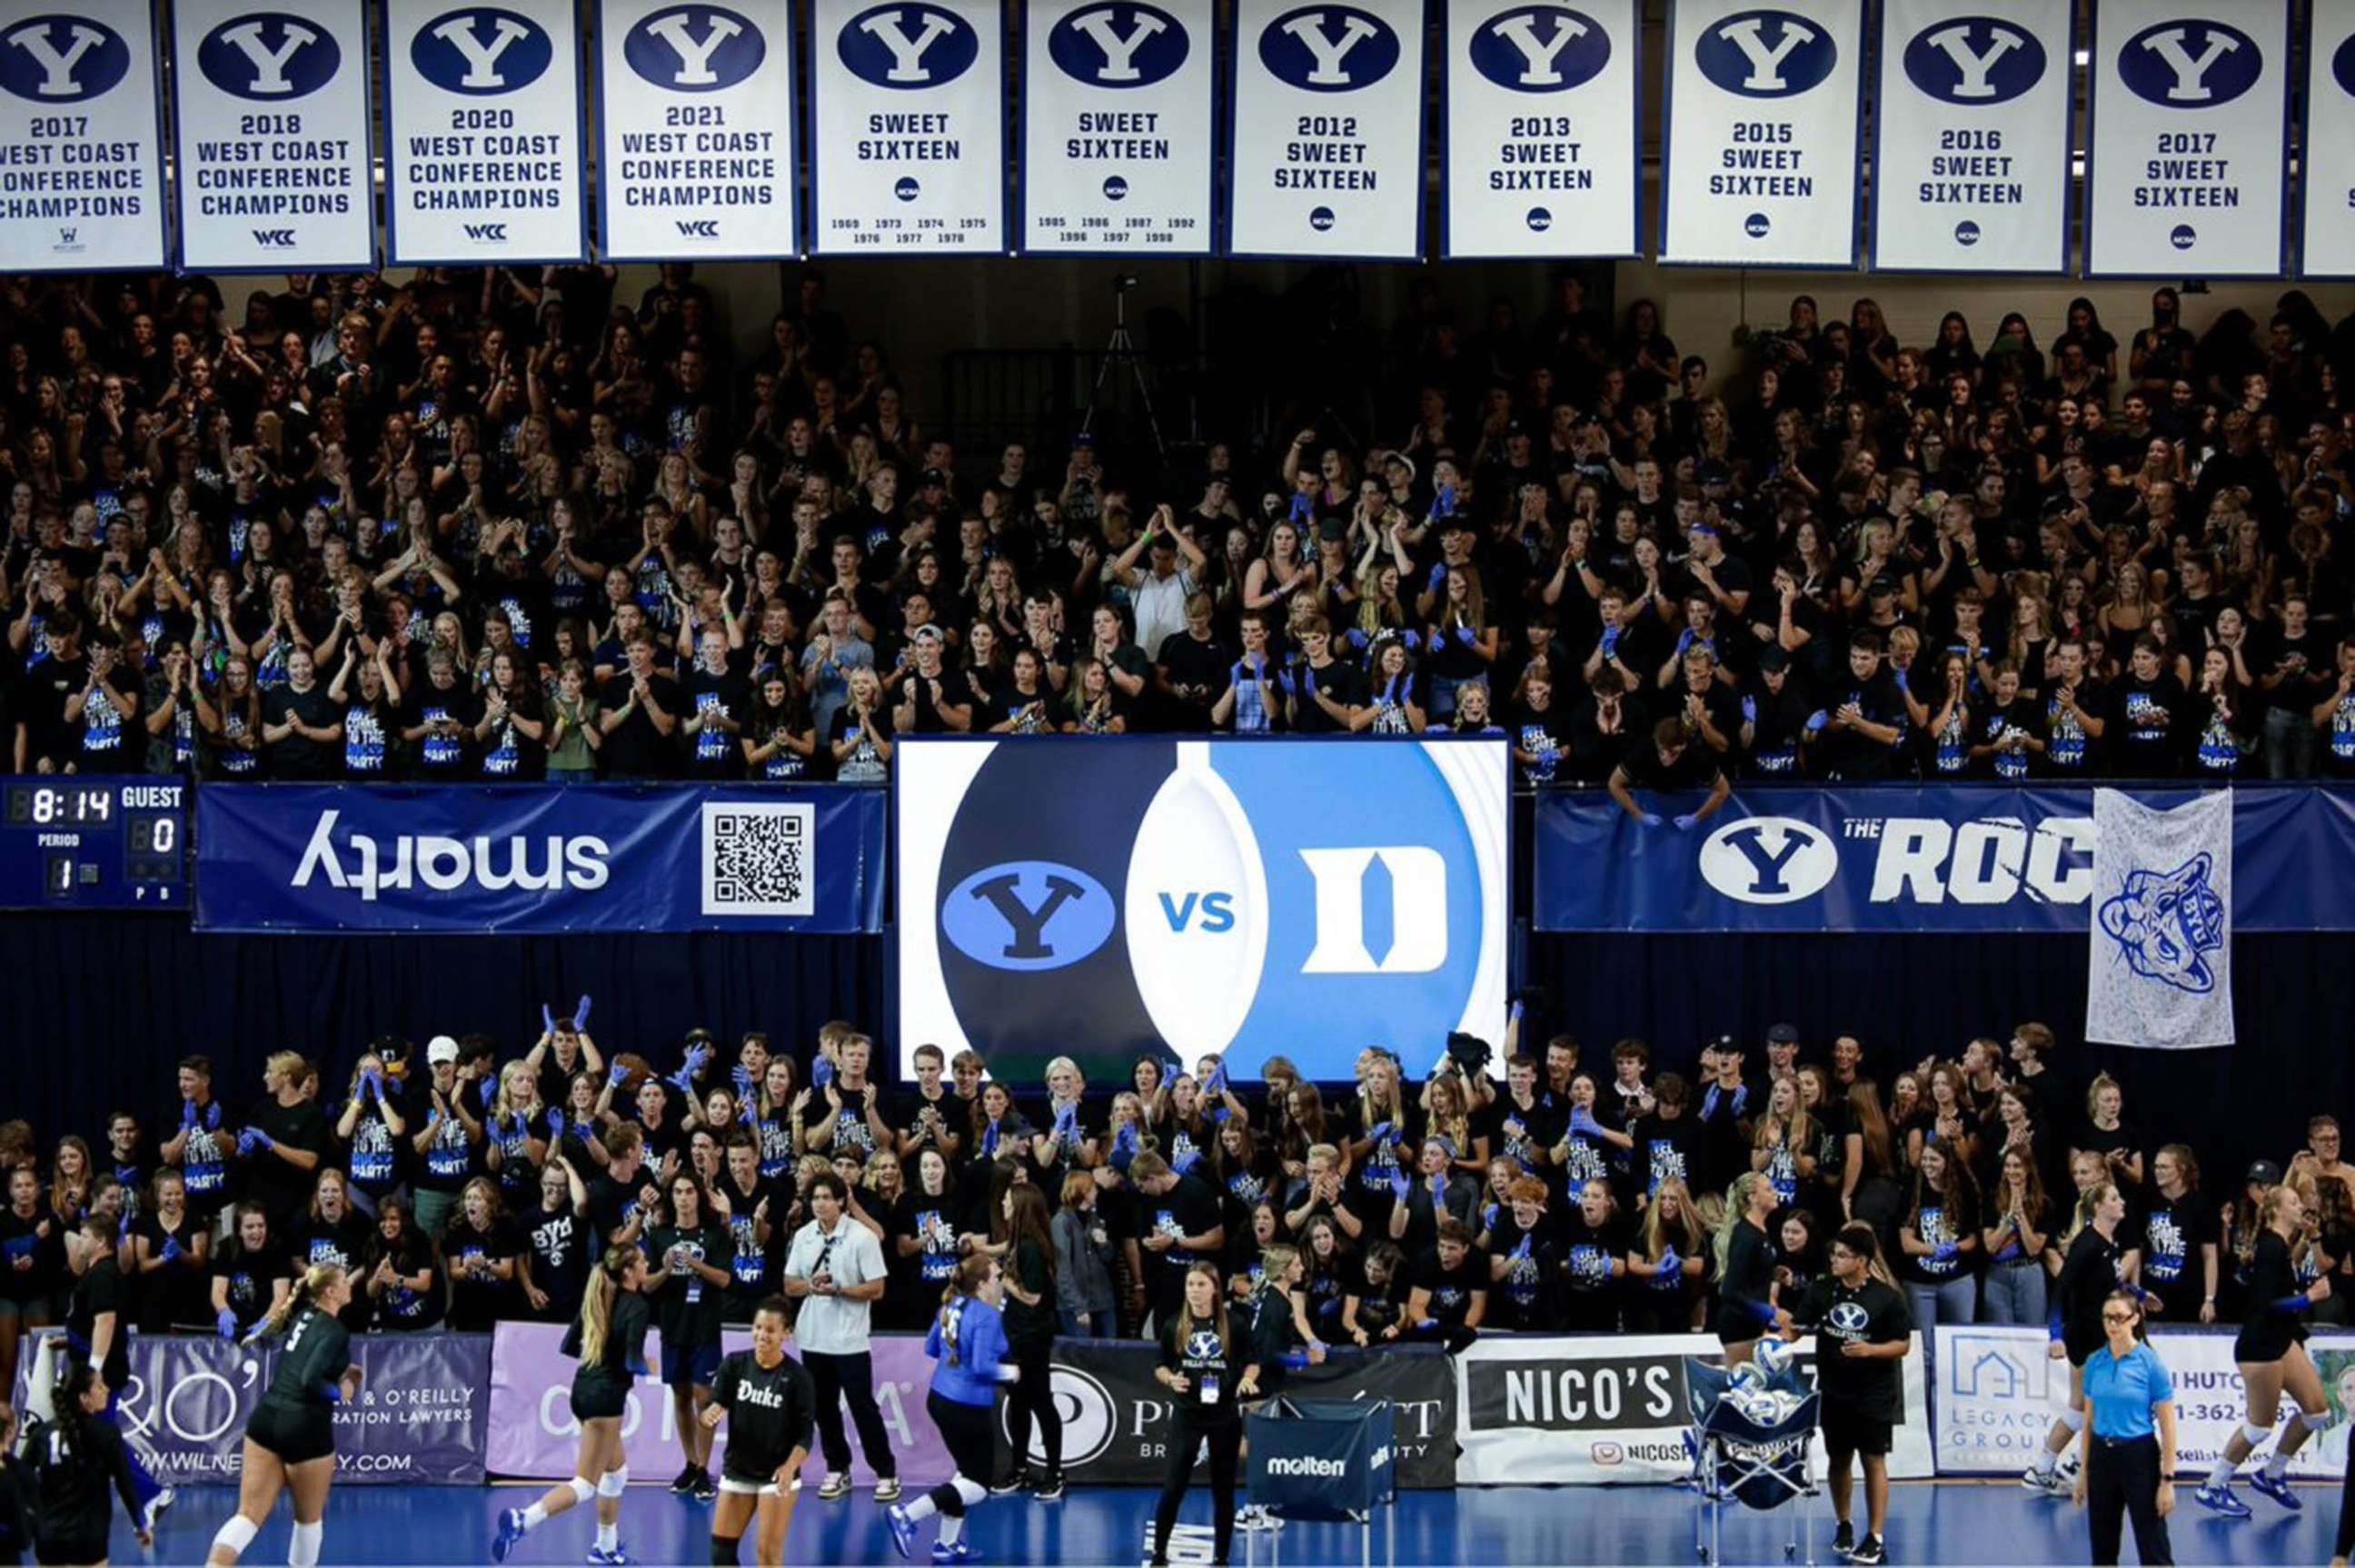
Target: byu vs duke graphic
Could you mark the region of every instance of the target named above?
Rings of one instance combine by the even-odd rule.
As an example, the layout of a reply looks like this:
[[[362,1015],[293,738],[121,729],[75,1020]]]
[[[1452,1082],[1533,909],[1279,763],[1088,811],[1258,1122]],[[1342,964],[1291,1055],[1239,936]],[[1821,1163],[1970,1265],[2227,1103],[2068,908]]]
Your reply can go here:
[[[1046,739],[1022,743],[911,741],[903,745],[898,782],[901,1033],[906,1044],[982,1049],[1000,1073],[1018,1078],[1068,1052],[1114,1071],[1143,1050],[1168,1048],[1190,1063],[1201,1052],[1232,1050],[1239,1077],[1280,1051],[1312,1076],[1342,1074],[1369,1042],[1421,1050],[1458,1028],[1497,1040],[1504,1023],[1506,757],[1500,743],[1433,741],[1369,750],[1296,743],[1131,741],[1109,746]]]
[[[2043,47],[2031,32],[2009,21],[1983,16],[1963,16],[1939,22],[1916,33],[1904,48],[1902,62],[1906,77],[1920,92],[1945,103],[1966,106],[1991,106],[2009,102],[2030,91],[2042,79],[2048,60]]]
[[[104,93],[122,82],[131,67],[131,51],[120,33],[98,21],[73,16],[36,16],[0,34],[0,89],[38,103],[65,104],[82,102]]]
[[[1705,76],[1720,89],[1748,98],[1769,99],[1791,97],[1818,86],[1830,76],[1838,61],[1838,47],[1826,28],[1796,14],[1774,9],[1742,13],[1704,30],[1696,45],[1695,62]]]
[[[311,95],[333,80],[342,60],[342,50],[329,32],[300,17],[279,13],[259,13],[236,17],[208,32],[197,49],[197,62],[206,80],[221,91],[240,98],[266,102],[293,101]]]
[[[506,94],[528,86],[547,71],[553,58],[553,46],[546,30],[527,17],[504,9],[468,6],[429,21],[413,37],[410,52],[416,72],[442,91],[472,96]]]
[[[1467,52],[1476,69],[1491,83],[1518,92],[1546,93],[1565,91],[1586,84],[1603,72],[1613,56],[1609,33],[1592,16],[1562,6],[1523,5],[1497,14],[1476,28]]]

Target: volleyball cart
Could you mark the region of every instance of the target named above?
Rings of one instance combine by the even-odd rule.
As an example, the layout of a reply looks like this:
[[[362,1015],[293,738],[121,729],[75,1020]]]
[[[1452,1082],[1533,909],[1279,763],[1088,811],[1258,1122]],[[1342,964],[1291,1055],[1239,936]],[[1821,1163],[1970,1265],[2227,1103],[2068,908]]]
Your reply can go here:
[[[1372,1568],[1377,1510],[1386,1519],[1386,1563],[1396,1564],[1396,1466],[1394,1459],[1395,1407],[1387,1400],[1361,1402],[1275,1396],[1248,1417],[1245,1478],[1250,1499],[1281,1520],[1323,1520],[1359,1525],[1360,1568]],[[1267,1534],[1271,1564],[1282,1564],[1281,1533]],[[1256,1562],[1260,1535],[1254,1532],[1245,1535],[1246,1565]]]
[[[1695,1518],[1694,1549],[1699,1563],[1721,1565],[1723,1514],[1729,1503],[1767,1512],[1798,1501],[1784,1556],[1797,1562],[1804,1547],[1808,1568],[1815,1566],[1816,1500],[1820,1493],[1810,1468],[1811,1449],[1820,1413],[1820,1399],[1786,1351],[1732,1371],[1693,1356],[1685,1359],[1689,1424],[1684,1442],[1693,1467],[1688,1483],[1702,1500]]]

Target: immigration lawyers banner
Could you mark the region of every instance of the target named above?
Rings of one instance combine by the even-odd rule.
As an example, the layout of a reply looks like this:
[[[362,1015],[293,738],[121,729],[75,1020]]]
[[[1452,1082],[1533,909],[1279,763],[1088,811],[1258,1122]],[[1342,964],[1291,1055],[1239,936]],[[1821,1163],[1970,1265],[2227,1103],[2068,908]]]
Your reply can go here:
[[[1227,133],[1230,153],[1228,247],[1237,255],[1410,260],[1421,255],[1424,161],[1423,97],[1426,27],[1424,0],[1389,0],[1299,5],[1291,0],[1237,0]]]
[[[789,0],[733,0],[726,6],[692,0],[600,0],[598,89],[601,254],[608,261],[773,259],[797,254],[794,35]]]
[[[812,47],[814,249],[820,253],[992,252],[1007,247],[1005,27],[1002,5],[990,0],[815,0]]]
[[[1021,186],[1023,199],[1022,248],[1028,251],[1202,255],[1212,250],[1216,65],[1214,11],[1209,0],[1029,0],[1026,7]]]
[[[2286,113],[2289,80],[2289,0],[2094,0],[2090,48],[2086,272],[2092,275],[2276,277],[2286,269]]]
[[[568,0],[500,0],[498,5],[450,5],[448,0],[385,0],[384,59],[388,148],[386,197],[389,261],[392,265],[571,262],[586,259],[588,227],[583,188],[584,119],[576,6]]]
[[[173,7],[177,211],[181,265],[201,271],[360,270],[375,264],[367,17],[362,0],[319,0],[295,14],[259,7],[250,0],[179,0]]]
[[[1446,7],[1442,252],[1451,257],[1624,257],[1637,254],[1641,189],[1641,7],[1636,0],[1491,0]]]
[[[1863,0],[1826,0],[1804,12],[1759,6],[1747,0],[1670,0],[1667,29],[1668,100],[1664,123],[1660,260],[1667,262],[1718,265],[1850,267],[1857,260],[1859,128],[1865,33]]]
[[[80,272],[161,268],[166,261],[164,162],[161,142],[159,53],[149,0],[0,0],[0,272]]]
[[[2301,271],[2307,278],[2355,277],[2355,0],[2311,0],[2304,130],[2301,140]]]
[[[257,932],[454,931],[507,933],[743,931],[865,933],[881,930],[884,793],[848,786],[544,785],[259,785],[213,787],[199,793],[197,922],[198,930]]]
[[[1914,271],[2059,273],[2067,268],[2073,30],[2073,0],[1986,0],[1959,14],[1952,0],[1882,0],[1878,59],[1872,240],[1874,266]]]

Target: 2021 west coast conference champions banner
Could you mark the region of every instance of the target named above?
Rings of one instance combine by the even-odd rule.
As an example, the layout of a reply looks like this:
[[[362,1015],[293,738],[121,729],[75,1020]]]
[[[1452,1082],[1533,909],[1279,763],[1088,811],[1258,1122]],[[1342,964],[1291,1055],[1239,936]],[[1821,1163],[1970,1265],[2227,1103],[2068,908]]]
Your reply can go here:
[[[568,0],[502,0],[496,5],[450,5],[448,0],[386,0],[387,198],[389,262],[394,265],[567,262],[585,258],[588,234],[582,180],[582,90],[576,7]]]
[[[2073,0],[1977,0],[1961,15],[1951,0],[1882,0],[1876,111],[1873,251],[1876,267],[1910,270],[2058,273],[2065,270],[2069,219]]]
[[[1025,198],[1021,244],[1026,251],[1205,255],[1212,246],[1215,80],[1213,7],[1209,0],[1030,0],[1026,8],[1021,188]]]
[[[2302,140],[2302,219],[2301,271],[2307,277],[2355,277],[2355,0],[2312,0],[2308,42],[2305,129]]]
[[[1621,257],[1636,255],[1640,187],[1641,7],[1636,0],[1491,0],[1487,4],[1455,4],[1447,8],[1444,75],[1445,137],[1443,250],[1449,257]]]
[[[815,0],[813,42],[815,250],[826,253],[998,252],[1006,244],[1004,13],[996,0]]]
[[[2094,0],[2091,47],[2086,271],[2093,275],[2239,277],[2279,275],[2285,266],[2286,113],[2289,78],[2289,0],[2206,0],[2193,7],[2176,0]]]
[[[1857,259],[1858,145],[1864,37],[1862,0],[1823,0],[1801,11],[1758,7],[1748,0],[1670,0],[1667,30],[1669,94],[1664,135],[1661,261],[1696,264],[1850,267]]]
[[[165,263],[165,214],[158,106],[157,48],[147,0],[0,0],[0,272],[154,269]]]

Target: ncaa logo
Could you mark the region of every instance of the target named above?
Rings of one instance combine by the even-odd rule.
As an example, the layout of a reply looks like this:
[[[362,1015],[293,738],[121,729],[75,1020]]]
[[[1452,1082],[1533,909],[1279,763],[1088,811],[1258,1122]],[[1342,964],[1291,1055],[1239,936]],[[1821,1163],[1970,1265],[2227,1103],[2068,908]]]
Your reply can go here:
[[[2333,53],[2331,64],[2332,76],[2341,91],[2355,97],[2355,35],[2350,35]]]
[[[1754,239],[1764,239],[1771,230],[1771,221],[1764,212],[1753,212],[1745,218],[1743,227],[1746,236]]]
[[[1125,0],[1119,4],[1089,5],[1060,19],[1050,30],[1048,41],[1049,57],[1066,75],[1087,85],[1126,90],[1155,85],[1177,74],[1190,55],[1190,41],[1185,28],[1173,16],[1156,6]]]
[[[911,176],[903,176],[895,182],[893,192],[896,198],[904,203],[915,201],[921,194],[920,181]]]
[[[940,917],[943,934],[964,955],[992,968],[1030,972],[1062,967],[1087,958],[1111,937],[1119,913],[1112,896],[1096,879],[1078,868],[1050,861],[1021,861],[985,868],[962,880],[944,900]]]
[[[2179,224],[2171,229],[2169,236],[2170,244],[2179,251],[2190,250],[2197,242],[2197,233],[2195,228],[2189,224]]]
[[[1966,219],[1957,224],[1954,233],[1955,241],[1965,248],[1975,246],[1981,238],[1981,231],[1977,222]]]
[[[1259,37],[1258,53],[1263,68],[1278,80],[1303,91],[1325,92],[1352,91],[1377,84],[1399,65],[1401,55],[1401,42],[1392,27],[1367,12],[1345,5],[1315,5],[1294,10],[1271,20]]]
[[[201,73],[216,89],[240,98],[282,102],[308,95],[331,83],[341,63],[340,46],[323,28],[298,17],[280,13],[260,13],[234,18],[210,30],[197,46],[197,61]]]
[[[2250,36],[2232,27],[2211,21],[2187,19],[2156,25],[2134,35],[2120,48],[2116,65],[2123,83],[2138,97],[2159,107],[2205,109],[2229,103],[2254,87],[2264,69],[2263,53]]]
[[[514,12],[492,7],[471,7],[445,14],[427,23],[413,37],[410,51],[412,66],[430,84],[447,91],[473,97],[516,91],[533,83],[548,70],[554,59],[553,39],[541,26]]]
[[[906,3],[875,6],[853,17],[837,35],[837,54],[845,67],[870,85],[895,90],[915,90],[945,85],[974,66],[979,56],[979,37],[972,25],[957,14],[922,0]]]
[[[1474,29],[1468,51],[1471,63],[1488,81],[1509,90],[1529,92],[1561,91],[1583,85],[1601,74],[1612,57],[1611,37],[1602,25],[1582,13],[1559,5],[1520,5],[1498,15]]]
[[[1106,1453],[1119,1429],[1117,1404],[1106,1386],[1092,1375],[1057,1362],[1050,1368],[1050,1397],[1063,1425],[1063,1462],[1068,1469],[1091,1464]],[[1047,1458],[1039,1435],[1034,1433],[1030,1448],[1017,1460],[1043,1470]],[[1013,1403],[1001,1403],[999,1422],[1009,1441],[1012,1434],[1006,1423]]]
[[[1525,216],[1526,226],[1533,232],[1542,233],[1550,229],[1552,224],[1552,216],[1548,208],[1541,207],[1534,207]]]
[[[1331,230],[1337,221],[1335,212],[1328,207],[1319,206],[1312,209],[1309,215],[1309,222],[1312,229],[1321,233]]]
[[[637,75],[655,88],[686,92],[711,92],[735,87],[751,77],[766,58],[765,37],[752,22],[736,12],[708,4],[673,7],[647,16],[630,28],[623,41],[623,59]]]
[[[122,82],[130,70],[131,58],[126,41],[112,28],[94,21],[69,16],[37,16],[9,29],[0,38],[7,47],[0,52],[0,88],[20,98],[44,103],[80,102],[102,95]]]
[[[1942,22],[1917,33],[1903,50],[1902,62],[1906,76],[1921,92],[1940,101],[1965,106],[1990,106],[2010,101],[2031,91],[2043,77],[2048,58],[2041,42],[2025,29],[2004,20],[1966,16]]]
[[[1721,894],[1743,903],[1771,905],[1792,903],[1822,891],[1838,871],[1838,855],[1830,838],[1813,826],[1787,816],[1748,817],[1724,826],[1710,836],[1700,851],[1699,868],[1705,880]]]
[[[1710,82],[1725,91],[1750,98],[1785,98],[1807,91],[1828,80],[1838,61],[1838,47],[1828,31],[1801,16],[1779,10],[1754,10],[1738,15],[1704,32],[1695,47],[1695,65]]]
[[[1129,193],[1129,186],[1124,178],[1115,175],[1106,178],[1102,188],[1103,196],[1108,199],[1115,202],[1123,200]]]

